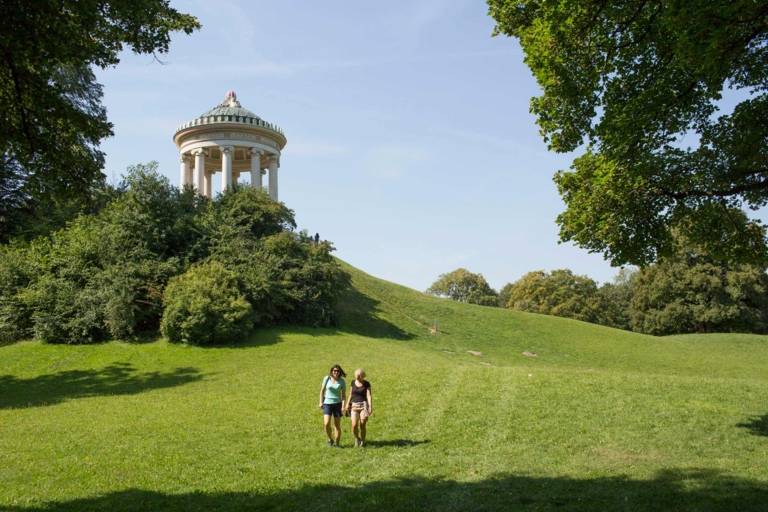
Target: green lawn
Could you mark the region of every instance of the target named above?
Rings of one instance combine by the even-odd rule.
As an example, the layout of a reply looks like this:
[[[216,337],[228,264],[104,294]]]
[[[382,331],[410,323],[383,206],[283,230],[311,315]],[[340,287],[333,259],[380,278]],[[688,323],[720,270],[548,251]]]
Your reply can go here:
[[[258,331],[252,338],[221,349],[170,345],[162,341],[141,344],[115,342],[92,346],[59,346],[28,342],[0,347],[0,509],[13,511],[160,510],[658,510],[768,510],[768,336],[718,335],[655,338],[563,319],[458,304],[428,297],[349,268],[355,286],[342,303],[342,326],[337,330],[285,328]],[[325,448],[316,401],[322,378],[334,361],[350,370],[365,365],[374,388],[375,408],[366,449],[352,449],[348,420],[344,420],[343,450]],[[427,329],[437,321],[441,334],[432,337]]]

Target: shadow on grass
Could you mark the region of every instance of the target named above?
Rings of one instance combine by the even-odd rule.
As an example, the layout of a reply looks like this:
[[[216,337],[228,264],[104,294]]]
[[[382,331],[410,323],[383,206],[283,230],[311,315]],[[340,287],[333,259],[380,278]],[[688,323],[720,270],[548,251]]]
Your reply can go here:
[[[768,414],[761,416],[757,416],[750,418],[747,422],[740,423],[736,426],[748,429],[752,434],[759,436],[764,436],[768,437]]]
[[[136,394],[147,390],[177,386],[200,380],[204,377],[199,371],[193,368],[180,368],[164,373],[159,372],[137,373],[130,364],[118,363],[100,369],[78,370],[70,370],[26,379],[0,374],[0,409],[34,407],[52,405],[71,399],[96,396]]]
[[[225,343],[202,346],[207,349],[252,347],[269,345],[281,342],[282,334],[289,333],[300,333],[314,337],[333,336],[343,333],[355,334],[368,337],[401,340],[414,339],[414,335],[379,317],[378,301],[362,293],[353,287],[349,287],[344,292],[337,305],[338,323],[337,327],[311,327],[299,325],[286,324],[268,327],[257,327],[246,339]]]
[[[431,440],[422,440],[400,439],[394,439],[392,440],[374,440],[366,441],[365,445],[369,448],[399,447],[411,447],[429,443]]]
[[[765,511],[768,500],[768,483],[736,478],[711,470],[665,470],[650,480],[632,480],[622,477],[609,477],[589,479],[547,478],[518,475],[499,475],[480,481],[462,482],[440,479],[410,478],[372,482],[356,487],[346,487],[338,485],[311,486],[270,494],[250,492],[167,494],[146,490],[125,490],[103,496],[63,502],[50,502],[38,508],[14,507],[3,509],[13,512],[137,511],[141,510],[186,511],[292,510],[311,511],[343,510],[350,507],[356,510],[419,511],[461,510],[486,511],[511,510],[562,511],[609,511],[656,512],[660,510],[741,512]]]
[[[278,343],[281,341],[283,333],[292,331],[294,326],[273,326],[269,327],[257,327],[243,339],[208,345],[197,345],[195,346],[206,350],[227,349],[266,346]],[[298,330],[307,330],[307,332],[311,332],[310,328],[299,327]]]
[[[337,305],[337,309],[339,321],[338,331],[360,335],[368,337],[385,338],[400,340],[408,340],[416,337],[411,333],[407,332],[396,325],[380,317],[379,301],[350,286],[344,291]]]

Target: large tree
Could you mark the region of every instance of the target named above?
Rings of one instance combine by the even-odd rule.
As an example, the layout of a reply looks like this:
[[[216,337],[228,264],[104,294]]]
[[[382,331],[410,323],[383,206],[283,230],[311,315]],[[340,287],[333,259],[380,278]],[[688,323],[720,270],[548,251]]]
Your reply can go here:
[[[768,277],[763,267],[745,264],[731,265],[714,264],[710,259],[699,255],[689,254],[663,260],[638,271],[633,280],[632,295],[629,311],[632,329],[636,331],[659,335],[681,333],[704,332],[744,332],[763,333],[768,332]]]
[[[102,91],[92,72],[93,66],[103,68],[118,64],[120,51],[127,45],[136,53],[164,53],[168,51],[171,32],[178,31],[189,33],[200,26],[195,18],[171,8],[168,0],[4,0],[0,4],[0,110],[3,114],[0,130],[0,241],[24,229],[30,218],[47,222],[57,211],[83,208],[93,197],[93,192],[102,182],[103,155],[98,149],[99,141],[113,133],[101,103]]]
[[[646,264],[673,252],[675,232],[704,247],[714,259],[729,262],[764,262],[768,257],[765,226],[741,210],[762,208],[768,201],[768,3],[764,0],[631,0],[617,3],[604,0],[488,0],[491,15],[496,21],[495,33],[518,37],[529,65],[544,93],[530,103],[542,135],[551,149],[560,153],[584,149],[568,171],[559,171],[554,178],[567,208],[558,218],[561,239],[603,254],[615,264]],[[731,112],[719,113],[719,103],[725,95],[738,102]]]
[[[535,271],[527,273],[517,281],[506,285],[500,294],[508,299],[505,306],[511,309],[550,315],[566,317],[589,322],[598,323],[601,318],[601,300],[596,282],[587,276],[575,275],[570,269],[558,269],[549,273],[542,271]]]
[[[601,309],[599,314],[598,323],[612,327],[628,330],[630,330],[631,326],[629,315],[630,304],[633,292],[633,282],[636,271],[626,268],[622,268],[614,278],[613,282],[605,283],[598,289],[598,293],[600,301]]]
[[[438,278],[426,291],[426,293],[439,296],[448,297],[456,301],[461,302],[490,306],[494,306],[498,305],[498,296],[485,279],[482,274],[474,273],[463,268],[459,268],[451,272],[441,274]]]

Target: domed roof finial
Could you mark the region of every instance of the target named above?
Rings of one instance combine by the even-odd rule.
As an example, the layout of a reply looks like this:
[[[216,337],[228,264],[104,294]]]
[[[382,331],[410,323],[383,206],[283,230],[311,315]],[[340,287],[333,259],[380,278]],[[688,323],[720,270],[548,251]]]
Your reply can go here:
[[[241,106],[237,99],[236,94],[234,90],[229,90],[226,94],[223,102],[221,106],[239,107]]]

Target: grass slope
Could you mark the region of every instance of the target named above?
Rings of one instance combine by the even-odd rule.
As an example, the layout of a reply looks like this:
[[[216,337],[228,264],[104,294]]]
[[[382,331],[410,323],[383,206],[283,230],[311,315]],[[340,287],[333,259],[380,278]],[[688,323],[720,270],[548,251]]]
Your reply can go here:
[[[406,340],[418,339],[419,343],[411,345],[454,354],[465,360],[474,359],[467,350],[483,352],[479,360],[488,364],[538,367],[553,366],[564,368],[605,369],[695,376],[704,373],[710,377],[748,378],[759,375],[768,369],[768,336],[737,334],[722,334],[657,337],[624,331],[568,319],[458,303],[428,296],[408,288],[375,278],[344,264],[353,279],[353,289],[342,303],[342,324],[348,329],[371,336]],[[437,323],[441,332],[438,336],[429,336],[429,328]],[[525,351],[538,354],[535,359],[522,356]]]
[[[719,335],[655,338],[563,319],[458,304],[425,296],[347,267],[355,285],[341,303],[342,321],[339,330],[285,328],[260,330],[251,339],[220,348],[174,346],[161,341],[143,344],[114,342],[95,346],[57,346],[28,341],[0,348],[0,511],[157,510],[632,510],[765,510],[768,497],[768,337]],[[348,369],[364,365],[374,386],[375,412],[370,424],[370,447],[335,450],[324,447],[316,401],[323,374],[337,360]],[[441,334],[432,337],[427,329],[437,321]],[[347,419],[343,442],[351,446]]]

